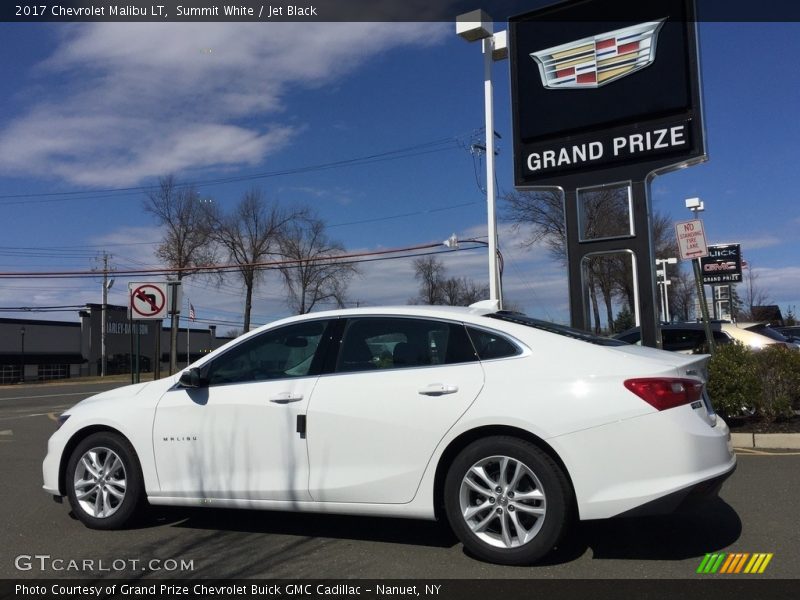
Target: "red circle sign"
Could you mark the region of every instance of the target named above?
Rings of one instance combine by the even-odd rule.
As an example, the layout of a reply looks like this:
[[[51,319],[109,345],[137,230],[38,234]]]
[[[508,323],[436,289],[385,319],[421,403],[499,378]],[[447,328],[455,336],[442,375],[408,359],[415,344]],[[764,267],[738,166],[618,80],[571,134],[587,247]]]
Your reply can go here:
[[[166,302],[166,297],[161,288],[150,284],[144,284],[134,289],[131,294],[131,308],[133,313],[146,317],[152,317],[161,313],[164,309]]]

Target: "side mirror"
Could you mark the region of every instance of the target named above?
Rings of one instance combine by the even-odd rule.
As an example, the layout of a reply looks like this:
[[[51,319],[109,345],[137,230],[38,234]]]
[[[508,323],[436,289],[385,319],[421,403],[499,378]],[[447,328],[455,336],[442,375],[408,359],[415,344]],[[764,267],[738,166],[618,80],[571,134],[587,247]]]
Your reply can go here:
[[[201,376],[199,369],[195,368],[190,368],[182,373],[179,379],[179,383],[182,387],[189,388],[196,388],[205,387],[206,383]]]

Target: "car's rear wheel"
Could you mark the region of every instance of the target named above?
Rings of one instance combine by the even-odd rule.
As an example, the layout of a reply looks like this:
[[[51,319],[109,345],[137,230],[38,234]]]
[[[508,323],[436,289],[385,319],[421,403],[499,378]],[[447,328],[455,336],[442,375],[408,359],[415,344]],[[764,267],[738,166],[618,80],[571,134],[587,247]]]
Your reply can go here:
[[[469,445],[456,457],[446,477],[444,493],[446,514],[455,533],[470,552],[482,559],[503,564],[531,564],[546,555],[560,540],[571,517],[572,495],[570,484],[560,467],[545,453],[533,444],[518,438],[497,436],[479,440]]]
[[[120,435],[110,432],[101,432],[90,435],[79,443],[73,451],[67,464],[66,479],[67,492],[74,515],[90,528],[101,529],[117,529],[129,524],[139,509],[143,496],[142,478],[139,463],[134,450],[128,441]]]

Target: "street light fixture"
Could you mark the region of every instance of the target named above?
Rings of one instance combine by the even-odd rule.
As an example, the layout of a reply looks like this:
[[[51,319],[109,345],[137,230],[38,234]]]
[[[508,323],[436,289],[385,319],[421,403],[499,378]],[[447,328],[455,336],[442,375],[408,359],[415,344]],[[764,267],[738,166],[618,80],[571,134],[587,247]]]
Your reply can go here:
[[[472,238],[463,240],[459,240],[456,234],[454,232],[448,239],[443,241],[441,244],[448,248],[457,249],[461,243],[471,243],[489,247],[489,243],[486,241]],[[504,259],[501,251],[497,248],[497,261],[500,279],[500,283],[502,284],[502,277],[504,269]]]
[[[506,59],[508,54],[507,31],[494,33],[492,18],[484,11],[479,9],[457,16],[456,21],[456,33],[468,42],[481,41],[484,60],[485,139],[487,173],[486,177],[489,262],[489,282],[490,300],[496,302],[498,308],[502,308],[502,290],[498,257],[496,214],[495,165],[493,101],[493,91],[491,69],[493,61]]]

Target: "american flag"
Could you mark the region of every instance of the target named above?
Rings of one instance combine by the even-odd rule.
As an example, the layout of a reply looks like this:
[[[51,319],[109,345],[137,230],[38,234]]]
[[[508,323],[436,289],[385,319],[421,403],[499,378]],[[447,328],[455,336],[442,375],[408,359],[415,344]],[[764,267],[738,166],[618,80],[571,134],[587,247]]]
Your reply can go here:
[[[196,319],[196,313],[194,308],[192,304],[190,302],[189,307],[189,320],[193,323]]]

